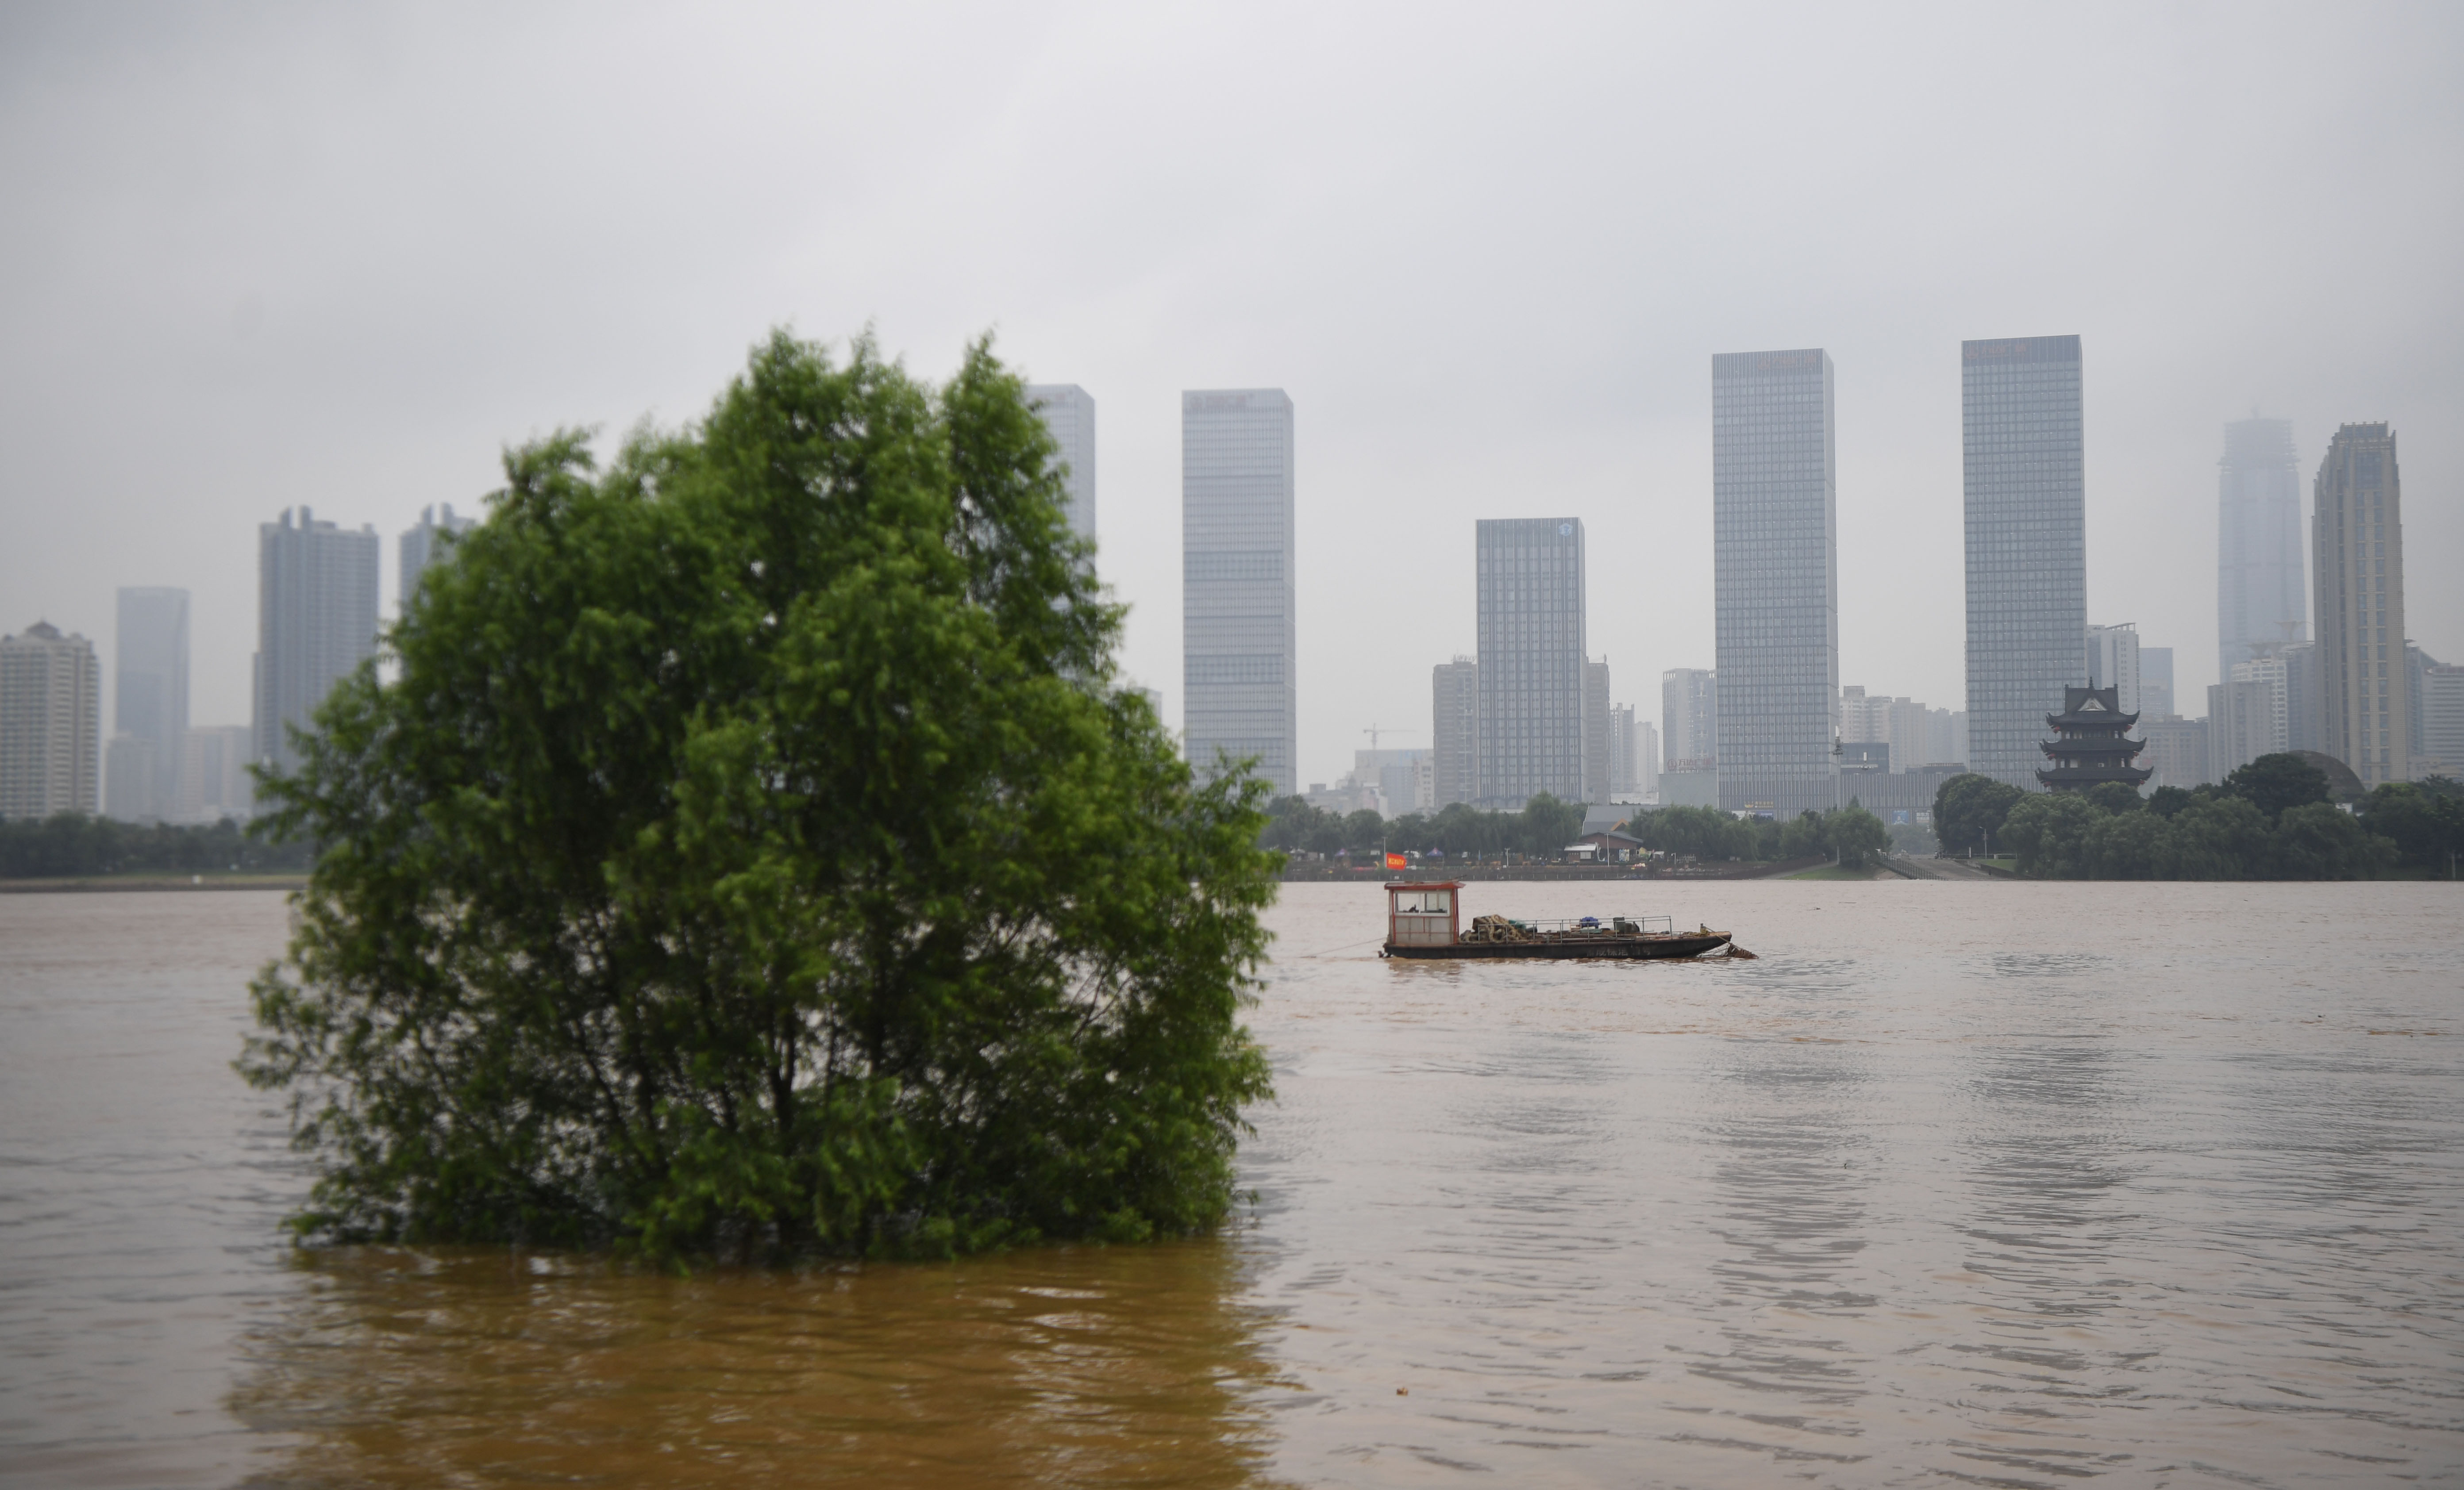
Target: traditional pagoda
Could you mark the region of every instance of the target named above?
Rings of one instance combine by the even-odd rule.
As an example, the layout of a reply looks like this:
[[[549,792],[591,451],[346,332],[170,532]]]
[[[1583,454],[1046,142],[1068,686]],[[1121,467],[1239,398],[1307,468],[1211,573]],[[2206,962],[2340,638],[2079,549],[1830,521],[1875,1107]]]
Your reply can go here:
[[[2082,791],[2104,782],[2120,782],[2138,788],[2153,776],[2153,770],[2129,764],[2145,748],[2145,742],[2124,737],[2138,721],[2138,714],[2120,712],[2118,686],[2099,689],[2091,686],[2065,688],[2065,710],[2046,716],[2046,723],[2058,736],[2040,745],[2051,765],[2035,773],[2042,785],[2052,791]]]

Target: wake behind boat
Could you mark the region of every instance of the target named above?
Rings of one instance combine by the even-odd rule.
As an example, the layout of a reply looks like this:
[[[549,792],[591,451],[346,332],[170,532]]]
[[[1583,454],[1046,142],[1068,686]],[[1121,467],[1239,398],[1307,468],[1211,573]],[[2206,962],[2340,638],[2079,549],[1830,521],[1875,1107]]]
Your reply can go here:
[[[1389,883],[1389,933],[1380,956],[1422,959],[1527,958],[1595,959],[1690,958],[1726,947],[1729,955],[1748,959],[1755,955],[1734,946],[1730,933],[1703,927],[1695,932],[1676,932],[1669,917],[1584,917],[1560,921],[1523,921],[1496,915],[1478,915],[1467,932],[1460,926],[1460,882]]]

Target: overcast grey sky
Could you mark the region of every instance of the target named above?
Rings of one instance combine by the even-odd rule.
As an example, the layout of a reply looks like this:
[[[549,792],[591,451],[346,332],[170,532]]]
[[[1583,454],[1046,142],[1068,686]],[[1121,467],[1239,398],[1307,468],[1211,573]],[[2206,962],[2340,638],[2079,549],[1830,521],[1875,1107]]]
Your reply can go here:
[[[1179,713],[1178,390],[1278,384],[1297,406],[1302,774],[1331,780],[1373,723],[1427,743],[1430,664],[1473,647],[1472,522],[1483,515],[1580,515],[1590,534],[1591,647],[1650,718],[1663,668],[1710,665],[1709,358],[1716,352],[1820,345],[1837,361],[1842,681],[1958,708],[1963,688],[1958,348],[1961,339],[2076,333],[2084,338],[2090,615],[2176,648],[2189,712],[2214,673],[2214,528],[2220,424],[2255,408],[2293,419],[2306,473],[2339,422],[2392,420],[2403,458],[2411,635],[2446,660],[2464,660],[2464,7],[2442,5],[1906,7],[590,6],[11,7],[0,11],[0,629],[49,618],[109,646],[116,585],[181,584],[194,591],[195,722],[243,722],[254,625],[254,525],[294,505],[383,533],[389,615],[396,536],[429,502],[470,507],[496,484],[499,448],[562,425],[693,419],[769,325],[839,340],[868,324],[917,372],[940,377],[977,331],[1036,380],[1083,383],[1099,403],[1102,571],[1133,607],[1125,665]]]

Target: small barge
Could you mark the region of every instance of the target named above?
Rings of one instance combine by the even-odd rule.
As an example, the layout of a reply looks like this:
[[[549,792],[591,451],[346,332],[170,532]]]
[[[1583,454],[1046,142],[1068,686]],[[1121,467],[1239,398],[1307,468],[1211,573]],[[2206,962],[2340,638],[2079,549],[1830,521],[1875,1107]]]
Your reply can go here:
[[[1460,882],[1389,883],[1389,933],[1380,956],[1423,959],[1543,958],[1597,959],[1690,958],[1727,947],[1728,955],[1750,958],[1753,954],[1734,947],[1730,933],[1703,928],[1692,933],[1674,931],[1669,917],[1583,917],[1575,920],[1529,922],[1493,915],[1477,916],[1468,931],[1460,927]]]

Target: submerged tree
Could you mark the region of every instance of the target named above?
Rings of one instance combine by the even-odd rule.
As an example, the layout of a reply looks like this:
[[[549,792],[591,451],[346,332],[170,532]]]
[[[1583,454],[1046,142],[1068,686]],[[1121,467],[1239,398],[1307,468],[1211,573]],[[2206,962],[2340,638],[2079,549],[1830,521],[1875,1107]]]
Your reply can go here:
[[[1937,790],[1933,824],[1944,853],[1986,852],[2000,845],[1999,838],[2006,817],[2026,794],[2018,788],[1978,774],[1967,773],[1947,778]]]
[[[399,681],[363,672],[329,701],[296,776],[266,784],[286,830],[323,844],[288,956],[253,985],[260,1033],[239,1063],[253,1085],[291,1090],[297,1139],[322,1166],[302,1231],[341,1238],[629,1243],[651,1255],[956,1251],[1039,1236],[1129,1238],[1206,1228],[1227,1209],[1241,1107],[1268,1092],[1265,1061],[1237,1022],[1261,955],[1274,858],[1257,848],[1264,789],[1244,778],[1197,785],[1145,702],[1115,685],[1110,657],[1120,625],[1066,527],[1047,438],[1015,379],[979,343],[946,387],[925,387],[859,340],[846,364],[781,334],[762,346],[697,429],[632,438],[603,475],[573,433],[512,452],[491,516],[430,573],[392,638]]]

